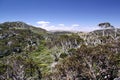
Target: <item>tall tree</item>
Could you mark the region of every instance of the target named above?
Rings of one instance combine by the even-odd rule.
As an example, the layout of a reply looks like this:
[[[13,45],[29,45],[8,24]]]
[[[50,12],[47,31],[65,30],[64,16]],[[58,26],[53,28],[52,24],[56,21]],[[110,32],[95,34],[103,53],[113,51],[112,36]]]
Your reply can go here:
[[[101,28],[103,28],[103,36],[105,36],[105,29],[108,28],[113,28],[113,26],[108,22],[103,22],[105,23],[101,23],[97,25]]]

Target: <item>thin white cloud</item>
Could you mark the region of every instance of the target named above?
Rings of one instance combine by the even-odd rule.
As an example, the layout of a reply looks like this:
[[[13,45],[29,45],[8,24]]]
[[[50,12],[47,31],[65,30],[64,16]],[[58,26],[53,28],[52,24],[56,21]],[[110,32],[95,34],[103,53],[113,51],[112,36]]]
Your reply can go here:
[[[78,24],[73,24],[69,26],[67,26],[64,24],[51,25],[51,22],[45,21],[38,21],[37,24],[37,26],[47,30],[50,31],[83,31],[87,32],[92,31],[98,29],[98,27],[85,27],[81,26]]]
[[[67,26],[64,24],[58,24],[57,28],[56,26],[57,30],[66,31],[73,31],[73,26]]]
[[[65,26],[65,24],[57,24],[60,26]]]
[[[37,23],[42,25],[43,24],[49,24],[51,22],[43,21],[38,21]]]
[[[50,22],[44,21],[38,21],[37,24],[43,28],[49,25]]]
[[[47,30],[51,29],[50,28],[49,26],[50,22],[46,21],[38,21],[37,24],[37,26]],[[51,28],[53,27],[52,25]]]
[[[72,26],[75,27],[79,27],[81,25],[77,24],[73,24]]]
[[[84,27],[80,27],[76,30],[81,31],[88,32],[93,31],[99,29],[99,27],[95,26],[97,27],[89,26],[91,27],[85,26]]]

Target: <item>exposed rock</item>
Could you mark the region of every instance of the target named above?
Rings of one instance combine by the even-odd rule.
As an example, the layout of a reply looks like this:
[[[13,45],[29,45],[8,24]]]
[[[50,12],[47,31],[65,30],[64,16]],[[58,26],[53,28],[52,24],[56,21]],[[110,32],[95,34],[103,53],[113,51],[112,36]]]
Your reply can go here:
[[[21,47],[15,47],[14,49],[13,47],[13,52],[18,53],[22,52]]]
[[[114,80],[120,80],[120,78],[114,78]]]

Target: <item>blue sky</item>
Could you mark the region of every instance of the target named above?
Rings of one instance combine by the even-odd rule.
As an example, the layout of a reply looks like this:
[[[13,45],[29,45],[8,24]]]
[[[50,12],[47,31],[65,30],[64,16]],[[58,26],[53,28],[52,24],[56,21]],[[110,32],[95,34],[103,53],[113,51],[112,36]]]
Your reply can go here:
[[[120,0],[0,0],[0,22],[13,21],[22,21],[36,26],[44,28],[48,30],[65,30],[86,31],[90,31],[96,29],[97,29],[97,24],[101,23],[102,22],[110,22],[113,26],[118,27],[120,27],[120,22],[119,24],[120,18]]]

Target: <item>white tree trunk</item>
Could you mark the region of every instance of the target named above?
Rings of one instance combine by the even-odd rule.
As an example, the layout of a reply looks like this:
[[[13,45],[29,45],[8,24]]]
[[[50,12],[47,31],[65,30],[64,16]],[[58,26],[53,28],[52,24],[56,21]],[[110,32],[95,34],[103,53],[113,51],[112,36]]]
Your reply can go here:
[[[117,36],[117,28],[115,28],[115,39]]]
[[[103,29],[103,36],[105,36],[105,29]]]

